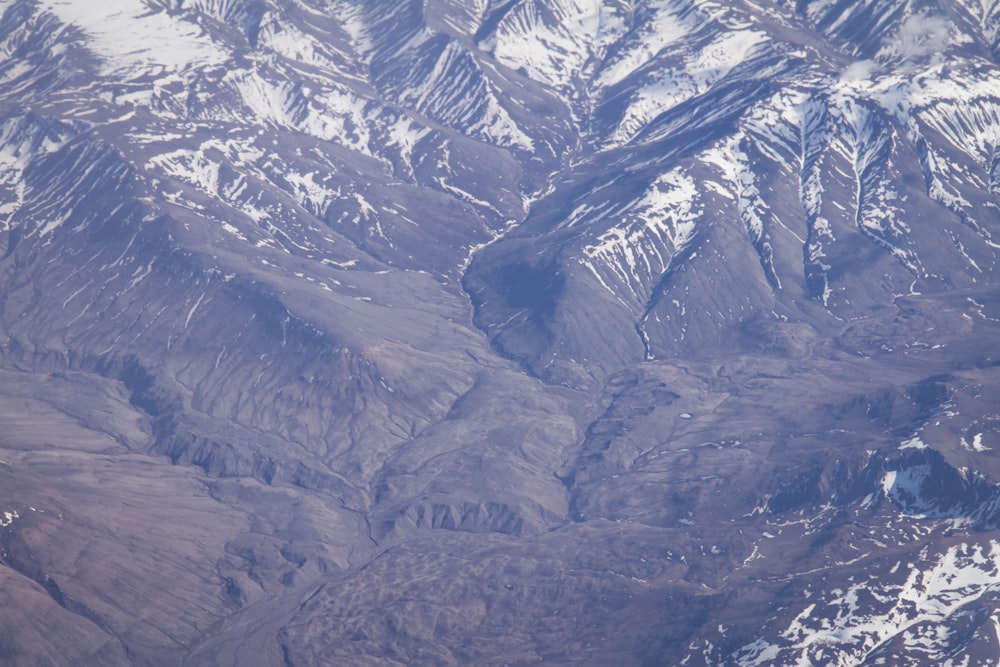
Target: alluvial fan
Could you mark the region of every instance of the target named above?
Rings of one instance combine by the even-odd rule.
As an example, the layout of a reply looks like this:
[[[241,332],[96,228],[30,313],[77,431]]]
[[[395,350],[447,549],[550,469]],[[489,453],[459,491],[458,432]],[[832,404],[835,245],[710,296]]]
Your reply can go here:
[[[990,0],[802,0],[106,0],[0,0],[0,663],[14,665],[649,665],[996,665],[1000,651],[1000,4]]]

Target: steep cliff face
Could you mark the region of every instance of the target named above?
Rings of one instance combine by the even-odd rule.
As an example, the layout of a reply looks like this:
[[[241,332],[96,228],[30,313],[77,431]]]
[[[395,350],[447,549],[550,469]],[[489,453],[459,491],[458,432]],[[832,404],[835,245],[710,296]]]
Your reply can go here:
[[[994,655],[997,500],[997,253],[1000,228],[1000,6],[983,3],[552,0],[356,2],[345,0],[11,0],[0,4],[0,566],[5,609],[0,656],[12,664],[342,664],[569,664],[878,664],[976,664]]]

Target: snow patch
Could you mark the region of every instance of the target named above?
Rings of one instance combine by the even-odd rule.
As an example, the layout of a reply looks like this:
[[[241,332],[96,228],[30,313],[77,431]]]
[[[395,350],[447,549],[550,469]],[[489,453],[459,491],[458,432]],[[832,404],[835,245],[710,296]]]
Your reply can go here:
[[[611,139],[612,145],[626,144],[659,115],[685,101],[700,95],[728,74],[732,69],[746,60],[753,48],[768,40],[766,33],[757,31],[742,30],[722,33],[718,38],[697,52],[686,57],[681,65],[665,72],[639,89],[633,96]]]
[[[696,223],[702,212],[697,183],[678,168],[659,176],[640,198],[621,211],[620,223],[601,233],[595,242],[583,248],[584,259],[580,261],[594,274],[603,287],[620,299],[623,293],[619,286],[626,286],[633,297],[643,303],[653,284],[667,267],[673,257],[692,241],[696,233]]]
[[[625,20],[617,8],[600,0],[526,0],[519,3],[502,18],[495,31],[483,45],[492,52],[497,61],[513,69],[522,69],[532,78],[556,88],[567,88],[576,77],[586,76],[591,59],[597,60],[606,48],[625,32]]]
[[[156,11],[140,0],[102,0],[98,2],[83,2],[76,0],[40,0],[41,7],[55,15],[61,22],[77,26],[87,36],[87,48],[104,62],[103,74],[117,76],[159,73],[165,70],[179,71],[195,67],[218,66],[228,61],[228,53],[218,47],[202,29],[183,16]]]
[[[844,590],[831,590],[822,594],[821,600],[808,605],[770,641],[762,638],[744,646],[734,654],[734,663],[743,667],[783,664],[847,666],[866,664],[876,650],[896,638],[902,638],[909,649],[922,652],[929,664],[939,664],[951,654],[950,632],[944,631],[929,635],[916,633],[922,625],[945,630],[947,623],[961,615],[968,606],[987,595],[1000,591],[1000,543],[991,541],[984,544],[963,544],[951,547],[933,561],[911,567],[905,581],[896,584],[886,580],[881,573],[874,573]]]

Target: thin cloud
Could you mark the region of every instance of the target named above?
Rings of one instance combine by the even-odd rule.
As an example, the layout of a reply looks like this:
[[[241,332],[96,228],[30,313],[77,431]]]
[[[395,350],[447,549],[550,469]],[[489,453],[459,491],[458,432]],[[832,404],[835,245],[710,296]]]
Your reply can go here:
[[[941,16],[932,16],[925,13],[911,15],[901,25],[892,43],[887,50],[894,55],[900,56],[908,60],[939,54],[948,46],[951,29],[950,21]]]
[[[879,65],[874,60],[864,60],[852,63],[845,68],[842,73],[840,79],[843,82],[851,82],[867,80],[879,71]]]

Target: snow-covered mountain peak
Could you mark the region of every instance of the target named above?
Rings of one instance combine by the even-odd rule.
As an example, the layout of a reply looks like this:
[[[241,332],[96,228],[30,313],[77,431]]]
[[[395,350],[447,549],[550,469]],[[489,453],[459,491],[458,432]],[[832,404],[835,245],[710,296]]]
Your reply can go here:
[[[121,78],[177,72],[196,67],[223,65],[230,55],[195,21],[188,15],[165,11],[161,7],[139,0],[113,0],[96,4],[79,3],[74,0],[41,0],[40,5],[44,11],[50,12],[65,24],[80,29],[85,48],[101,61],[101,74]]]

